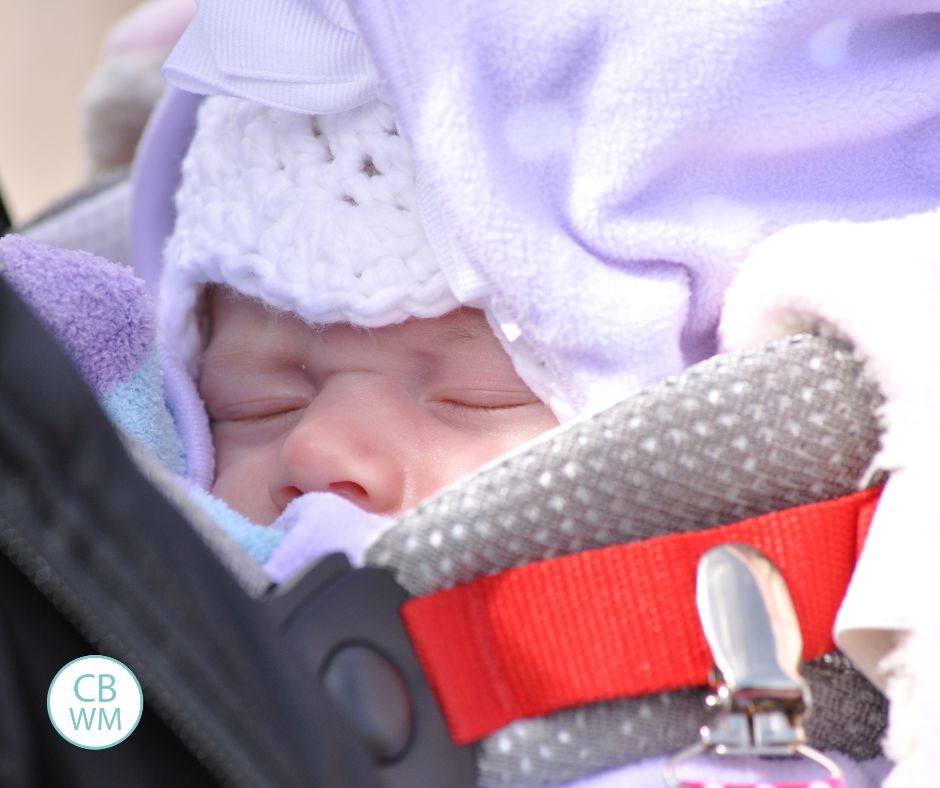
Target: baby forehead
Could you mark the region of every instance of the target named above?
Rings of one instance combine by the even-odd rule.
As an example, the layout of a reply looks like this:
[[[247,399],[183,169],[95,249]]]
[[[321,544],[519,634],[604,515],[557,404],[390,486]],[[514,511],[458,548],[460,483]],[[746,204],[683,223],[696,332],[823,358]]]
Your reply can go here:
[[[413,318],[395,326],[388,326],[390,336],[426,338],[432,341],[442,341],[450,344],[471,343],[479,343],[499,345],[481,310],[465,307],[439,317],[431,318]]]
[[[304,341],[327,346],[354,345],[370,347],[411,347],[428,351],[445,352],[456,347],[469,346],[478,351],[504,352],[488,324],[482,310],[463,307],[438,317],[426,318],[411,318],[403,322],[377,328],[365,328],[344,323],[310,324],[293,314],[272,309],[256,299],[248,298],[223,287],[214,287],[209,298],[210,327],[207,338],[207,349],[221,350],[233,346],[277,343],[287,340]]]

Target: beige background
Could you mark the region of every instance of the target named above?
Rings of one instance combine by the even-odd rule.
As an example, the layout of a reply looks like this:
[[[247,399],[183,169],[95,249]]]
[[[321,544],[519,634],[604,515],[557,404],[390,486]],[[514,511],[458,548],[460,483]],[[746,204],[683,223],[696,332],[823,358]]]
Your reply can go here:
[[[0,0],[0,27],[3,33],[0,45],[0,181],[5,201],[14,221],[26,220],[37,211],[81,184],[85,174],[79,119],[81,93],[95,66],[108,29],[115,21],[137,5],[137,0]]]

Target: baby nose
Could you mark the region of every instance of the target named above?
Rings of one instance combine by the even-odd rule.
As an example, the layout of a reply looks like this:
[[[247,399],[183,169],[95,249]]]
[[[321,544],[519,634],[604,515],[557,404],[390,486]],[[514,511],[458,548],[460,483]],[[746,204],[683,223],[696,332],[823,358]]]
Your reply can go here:
[[[269,494],[280,512],[296,497],[309,492],[331,492],[346,498],[361,508],[372,513],[390,515],[399,513],[403,507],[406,481],[402,453],[407,434],[402,415],[382,385],[358,375],[345,380],[331,382],[317,395],[282,444],[269,479]]]

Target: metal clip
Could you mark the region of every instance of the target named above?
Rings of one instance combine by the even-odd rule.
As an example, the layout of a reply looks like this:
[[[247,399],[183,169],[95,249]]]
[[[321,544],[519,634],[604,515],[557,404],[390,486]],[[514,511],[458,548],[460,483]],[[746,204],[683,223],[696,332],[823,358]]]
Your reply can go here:
[[[669,788],[680,788],[685,784],[676,777],[677,765],[699,754],[710,752],[720,756],[802,756],[828,769],[830,785],[844,785],[841,769],[826,756],[806,745],[802,720],[811,710],[810,689],[798,672],[801,661],[802,639],[799,623],[787,585],[777,567],[758,550],[743,544],[725,544],[712,549],[700,558],[697,575],[696,600],[702,625],[715,662],[711,682],[713,691],[705,703],[718,711],[714,720],[701,728],[701,741],[672,756],[663,769]]]

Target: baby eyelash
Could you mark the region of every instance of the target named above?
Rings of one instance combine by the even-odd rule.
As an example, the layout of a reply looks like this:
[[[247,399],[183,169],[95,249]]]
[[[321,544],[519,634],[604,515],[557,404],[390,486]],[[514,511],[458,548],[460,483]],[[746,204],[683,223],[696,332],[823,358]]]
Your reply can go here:
[[[529,403],[517,403],[502,405],[470,404],[461,402],[454,400],[439,400],[438,403],[443,405],[448,408],[459,411],[467,411],[492,413],[514,409]]]
[[[222,418],[216,417],[210,417],[210,424],[225,423],[243,423],[248,424],[261,423],[294,413],[301,409],[299,406],[287,406],[282,409],[254,414],[248,414]]]

